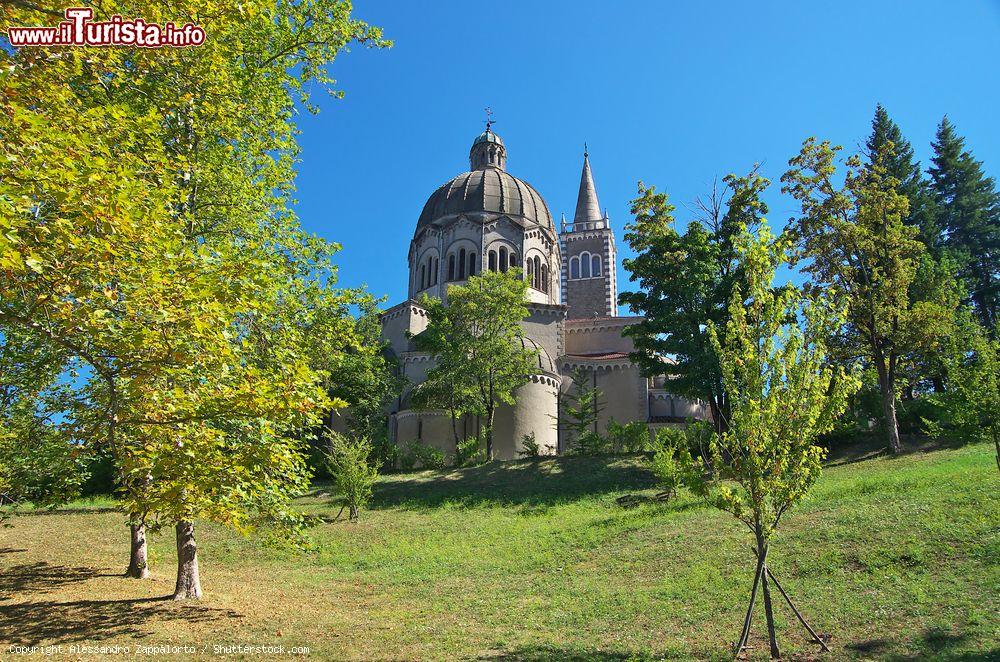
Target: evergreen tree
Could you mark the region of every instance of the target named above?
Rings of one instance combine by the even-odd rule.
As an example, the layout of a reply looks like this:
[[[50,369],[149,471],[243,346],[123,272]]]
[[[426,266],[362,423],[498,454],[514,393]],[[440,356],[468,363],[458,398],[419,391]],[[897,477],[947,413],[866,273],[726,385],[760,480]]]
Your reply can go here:
[[[885,152],[885,161],[884,166],[888,175],[898,180],[897,191],[909,200],[909,210],[903,221],[907,224],[918,228],[920,233],[919,237],[933,255],[937,255],[942,241],[941,230],[937,225],[934,210],[934,201],[927,184],[922,175],[919,162],[915,160],[912,145],[903,135],[899,127],[890,117],[887,111],[881,104],[877,104],[875,113],[871,124],[872,130],[864,145],[869,165],[873,164],[876,157],[890,142],[893,150]]]
[[[571,435],[567,445],[576,452],[586,453],[593,446],[601,447],[597,426],[600,414],[603,407],[603,394],[594,381],[592,371],[577,367],[572,374],[572,392],[562,396],[561,409],[563,413],[563,426]]]
[[[981,164],[965,146],[964,138],[958,135],[946,116],[939,125],[933,146],[934,152],[933,165],[928,171],[931,177],[931,187],[936,204],[937,223],[943,231],[945,247],[958,265],[958,273],[967,291],[971,303],[981,323],[995,335],[1000,311],[1000,196],[997,192],[994,179],[985,175]]]

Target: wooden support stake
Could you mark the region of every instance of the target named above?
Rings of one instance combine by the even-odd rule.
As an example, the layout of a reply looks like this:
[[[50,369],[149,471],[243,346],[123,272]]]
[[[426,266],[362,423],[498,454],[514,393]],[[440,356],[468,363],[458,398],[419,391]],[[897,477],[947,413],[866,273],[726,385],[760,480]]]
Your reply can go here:
[[[814,639],[814,641],[820,644],[823,651],[829,652],[829,649],[823,639],[817,635],[796,608],[791,600],[771,571],[767,567],[766,572],[786,601],[798,619]]]

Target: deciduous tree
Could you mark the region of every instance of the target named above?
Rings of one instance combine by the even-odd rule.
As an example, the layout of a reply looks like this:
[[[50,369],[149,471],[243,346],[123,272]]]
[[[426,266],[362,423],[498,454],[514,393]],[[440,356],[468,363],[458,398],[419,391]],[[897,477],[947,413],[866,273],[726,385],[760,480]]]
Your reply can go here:
[[[527,382],[537,363],[537,352],[526,347],[521,323],[528,315],[526,294],[527,285],[518,269],[501,272],[486,271],[470,278],[465,286],[453,285],[447,289],[446,301],[424,297],[421,303],[428,311],[428,327],[415,337],[417,347],[433,353],[436,363],[429,373],[429,381],[453,383],[461,394],[468,394],[473,411],[482,417],[487,461],[493,461],[493,428],[496,408],[501,404],[514,404],[514,392]]]
[[[801,215],[792,221],[787,232],[796,244],[794,259],[812,279],[808,286],[814,291],[827,292],[844,298],[848,322],[838,334],[839,345],[874,368],[878,379],[884,419],[890,448],[895,452],[901,450],[896,412],[901,361],[907,354],[934,346],[946,332],[953,317],[954,301],[949,298],[917,299],[914,284],[920,265],[929,258],[916,228],[904,222],[909,210],[907,197],[899,192],[899,182],[888,173],[885,165],[894,147],[888,142],[867,166],[856,156],[847,159],[847,172],[843,188],[835,185],[837,147],[811,138],[805,141],[801,153],[790,160],[791,169],[782,177],[784,189],[801,203]],[[936,295],[945,293],[940,288],[928,292]]]
[[[633,222],[627,227],[625,238],[637,256],[622,263],[639,290],[620,294],[619,301],[644,319],[623,331],[635,342],[636,352],[631,355],[647,375],[666,375],[672,393],[708,401],[718,431],[724,430],[729,407],[718,364],[709,344],[706,329],[710,321],[724,327],[728,302],[734,287],[743,280],[733,239],[746,229],[754,230],[768,209],[760,196],[770,183],[753,171],[743,178],[731,174],[724,179],[724,191],[714,190],[708,201],[699,201],[701,217],[690,222],[681,234],[667,196],[640,184],[638,197],[632,203]]]
[[[769,584],[777,583],[767,565],[770,543],[785,514],[804,496],[820,474],[824,450],[814,444],[818,435],[830,429],[859,381],[841,367],[830,366],[824,343],[834,327],[842,322],[842,316],[823,298],[803,296],[796,287],[773,287],[775,271],[784,262],[788,244],[783,240],[774,241],[765,226],[756,238],[748,234],[738,237],[735,244],[746,275],[745,284],[734,287],[724,334],[714,323],[709,323],[708,335],[722,370],[724,383],[732,403],[726,432],[711,439],[707,456],[708,475],[686,471],[688,485],[718,508],[730,513],[750,530],[755,543],[756,567],[749,605],[736,654],[741,654],[746,644],[758,587],[762,588],[772,657],[778,657]],[[690,466],[687,455],[677,467]]]

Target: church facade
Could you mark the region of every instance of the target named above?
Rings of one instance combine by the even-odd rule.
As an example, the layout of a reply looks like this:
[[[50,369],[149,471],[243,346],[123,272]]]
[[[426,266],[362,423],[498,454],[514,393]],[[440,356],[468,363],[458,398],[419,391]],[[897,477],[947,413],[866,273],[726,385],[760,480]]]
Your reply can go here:
[[[518,268],[528,283],[529,315],[522,323],[525,344],[538,352],[537,369],[516,393],[516,404],[497,409],[494,427],[494,452],[498,459],[517,459],[525,435],[532,434],[544,453],[553,454],[567,450],[573,443],[561,420],[560,395],[572,397],[573,373],[581,369],[603,394],[597,432],[604,432],[611,418],[620,423],[642,421],[651,428],[709,417],[706,405],[673,396],[665,389],[662,377],[646,378],[628,356],[635,348],[622,331],[642,318],[617,315],[616,245],[608,214],[601,212],[588,155],[585,151],[576,211],[571,223],[562,218],[558,233],[545,200],[530,184],[507,173],[507,149],[499,136],[489,128],[475,139],[469,154],[470,170],[451,179],[431,194],[418,219],[408,256],[409,270],[408,299],[382,314],[382,333],[410,386],[389,411],[390,434],[398,444],[419,440],[448,453],[455,452],[451,418],[446,411],[421,411],[409,408],[408,391],[422,382],[433,364],[431,355],[416,351],[410,338],[427,327],[427,314],[417,301],[424,294],[445,299],[448,285],[461,284],[483,269],[505,271]],[[461,436],[475,435],[479,422],[472,416],[459,422]]]

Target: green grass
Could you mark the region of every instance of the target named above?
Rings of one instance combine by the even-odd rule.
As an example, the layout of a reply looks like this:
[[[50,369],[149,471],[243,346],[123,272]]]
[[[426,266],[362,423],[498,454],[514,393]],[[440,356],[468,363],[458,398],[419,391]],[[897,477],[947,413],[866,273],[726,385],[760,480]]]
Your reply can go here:
[[[151,537],[153,580],[142,582],[120,578],[127,557],[127,532],[111,501],[81,502],[57,513],[28,512],[0,533],[0,643],[33,644],[193,645],[199,652],[216,644],[307,646],[318,659],[726,659],[741,625],[753,569],[749,537],[733,519],[683,495],[670,504],[648,503],[626,510],[614,501],[623,494],[654,493],[651,477],[638,458],[567,458],[500,464],[453,472],[428,472],[383,478],[360,523],[326,522],[313,529],[314,548],[304,554],[272,547],[207,524],[198,525],[204,601],[192,606],[158,599],[172,591],[173,540],[165,533]],[[828,468],[806,501],[788,517],[772,548],[771,567],[817,630],[832,635],[830,659],[1000,659],[1000,482],[989,445],[836,462]],[[787,656],[812,657],[816,653],[787,610],[778,606],[779,639]],[[301,502],[305,511],[332,520],[339,508],[320,487]],[[755,658],[768,653],[759,612],[751,642]]]

